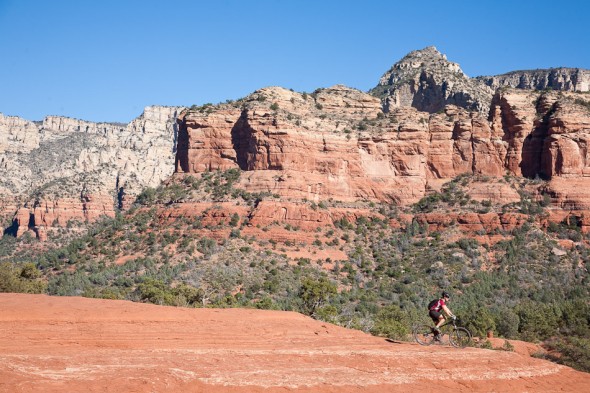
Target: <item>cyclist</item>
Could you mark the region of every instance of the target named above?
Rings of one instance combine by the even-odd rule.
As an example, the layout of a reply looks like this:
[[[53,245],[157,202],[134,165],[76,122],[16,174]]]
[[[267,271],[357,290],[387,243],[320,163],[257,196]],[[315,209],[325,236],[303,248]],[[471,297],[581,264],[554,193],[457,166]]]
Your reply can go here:
[[[443,311],[449,317],[456,319],[456,317],[447,306],[447,303],[450,299],[450,295],[445,291],[443,291],[440,298],[436,301],[431,302],[429,309],[429,315],[434,322],[436,326],[432,329],[435,333],[435,340],[439,340],[439,336],[441,332],[439,328],[446,320],[446,319],[441,311]]]

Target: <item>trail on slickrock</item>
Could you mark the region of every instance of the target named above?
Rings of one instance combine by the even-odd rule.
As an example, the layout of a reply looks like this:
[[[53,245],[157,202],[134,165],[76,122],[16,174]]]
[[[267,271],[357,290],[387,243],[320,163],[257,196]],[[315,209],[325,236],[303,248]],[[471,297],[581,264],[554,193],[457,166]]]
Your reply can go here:
[[[0,294],[0,392],[286,392],[443,392],[584,392],[590,385],[590,375],[519,353],[468,348],[456,349],[446,346],[423,347],[409,343],[394,343],[356,331],[313,320],[297,313],[246,309],[185,309],[120,301],[18,294]]]

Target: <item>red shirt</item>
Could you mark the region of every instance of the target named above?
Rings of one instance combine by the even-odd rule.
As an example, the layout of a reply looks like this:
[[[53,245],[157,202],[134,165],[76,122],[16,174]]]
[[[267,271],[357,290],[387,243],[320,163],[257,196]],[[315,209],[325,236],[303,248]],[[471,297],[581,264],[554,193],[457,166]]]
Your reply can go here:
[[[443,306],[447,305],[446,304],[444,300],[445,299],[439,299],[437,303],[431,309],[431,310],[439,312],[442,310]]]

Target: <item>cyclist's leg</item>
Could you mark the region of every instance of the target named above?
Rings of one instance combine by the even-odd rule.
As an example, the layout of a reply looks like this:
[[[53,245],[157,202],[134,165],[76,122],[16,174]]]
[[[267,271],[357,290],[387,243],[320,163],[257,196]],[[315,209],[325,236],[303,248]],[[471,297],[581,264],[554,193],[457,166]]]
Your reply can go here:
[[[435,325],[438,323],[441,315],[439,312],[432,310],[429,311],[429,316],[432,320]]]
[[[435,327],[438,329],[446,320],[443,314],[441,313],[439,313],[439,317],[437,322],[436,323]]]
[[[443,314],[439,312],[432,310],[429,313],[429,315],[435,324],[434,331],[436,335],[440,334],[439,326],[445,321]]]

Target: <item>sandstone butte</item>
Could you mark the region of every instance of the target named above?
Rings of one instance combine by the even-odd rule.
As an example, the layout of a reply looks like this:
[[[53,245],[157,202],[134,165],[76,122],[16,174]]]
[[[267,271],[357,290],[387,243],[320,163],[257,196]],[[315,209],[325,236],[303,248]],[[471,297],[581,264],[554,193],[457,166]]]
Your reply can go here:
[[[553,180],[548,185],[555,206],[586,209],[590,200],[582,187],[574,190],[566,186],[569,181],[586,183],[590,170],[585,148],[590,130],[590,110],[574,101],[576,93],[525,91],[510,88],[495,94],[489,120],[476,112],[470,112],[455,106],[448,106],[440,113],[430,115],[410,107],[396,108],[390,112],[382,113],[379,99],[342,85],[318,91],[313,97],[280,88],[265,88],[251,95],[242,106],[223,105],[214,110],[189,110],[181,113],[176,162],[176,174],[199,173],[208,170],[239,168],[244,171],[241,185],[251,191],[269,191],[285,197],[317,201],[332,198],[344,201],[367,200],[396,202],[405,206],[423,197],[428,189],[464,173],[500,177],[508,174],[533,178],[537,176]]]
[[[524,343],[514,342],[515,352],[469,348],[457,349],[442,345],[427,347],[405,342],[394,342],[315,320],[293,312],[243,309],[186,309],[120,301],[24,294],[0,294],[0,391],[8,393],[43,392],[213,392],[421,392],[457,391],[464,392],[586,392],[590,383],[590,375],[530,356]]]
[[[370,95],[342,86],[335,86],[306,95],[275,87],[258,90],[242,103],[184,111],[180,116],[175,177],[198,174],[204,171],[238,168],[243,172],[238,186],[253,192],[270,192],[281,197],[286,222],[294,209],[292,201],[308,200],[318,202],[323,200],[392,202],[402,206],[410,205],[458,175],[469,174],[498,179],[507,174],[518,177],[549,179],[544,188],[535,190],[537,199],[542,192],[550,197],[549,219],[562,220],[564,212],[578,216],[587,232],[590,203],[590,162],[586,148],[590,134],[590,112],[581,102],[582,93],[526,91],[508,88],[498,91],[492,100],[489,117],[448,104],[440,113],[431,114],[408,107],[393,108],[388,114],[381,112],[380,101]],[[472,190],[472,199],[487,200],[499,205],[519,201],[520,197],[514,189],[492,181],[489,186]],[[493,213],[484,217],[464,217],[460,220],[485,228],[485,223],[513,223],[524,218]],[[445,225],[443,215],[436,213],[417,217],[435,229]],[[332,222],[318,220],[324,225]]]

